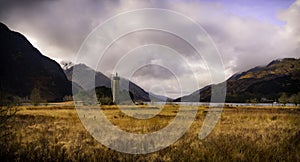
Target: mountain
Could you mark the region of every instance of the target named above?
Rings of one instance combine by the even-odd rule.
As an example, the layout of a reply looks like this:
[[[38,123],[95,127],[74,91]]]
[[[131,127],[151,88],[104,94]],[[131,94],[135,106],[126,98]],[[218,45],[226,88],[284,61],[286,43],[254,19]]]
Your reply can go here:
[[[61,101],[65,95],[71,95],[71,83],[66,77],[63,71],[58,63],[51,59],[47,57],[42,55],[23,35],[17,32],[11,31],[7,26],[0,22],[0,44],[1,42],[0,51],[0,93],[9,96],[29,97],[35,88],[36,89],[35,93],[39,93],[39,95],[42,100],[53,101]]]
[[[77,64],[65,70],[65,73],[68,79],[79,85],[85,90],[90,90],[96,88],[96,92],[107,97],[111,97],[112,95],[108,93],[108,88],[111,92],[111,79],[106,76],[100,72],[96,71],[89,67],[84,64]],[[127,91],[129,90],[131,97],[133,101],[141,101],[148,102],[152,100],[159,101],[164,101],[164,99],[172,100],[166,97],[150,94],[140,87],[134,83],[124,78],[120,78],[120,91]],[[85,81],[84,78],[89,78],[91,77],[95,77],[95,83],[92,83],[88,81]],[[73,70],[76,69],[77,74],[73,76]],[[76,78],[71,78],[74,77]]]
[[[82,88],[87,89],[92,89],[96,87],[100,87],[102,86],[111,88],[111,80],[106,76],[100,72],[97,72],[92,69],[84,64],[77,64],[65,70],[64,71],[68,79],[68,80],[72,81],[79,86],[80,84]],[[95,77],[95,82],[96,83],[92,84],[89,82],[84,81],[84,78],[89,78],[91,77]],[[77,74],[73,77],[76,77],[72,79],[73,75],[73,71],[76,67],[76,70]]]
[[[266,66],[256,67],[244,72],[231,76],[226,82],[227,86],[226,95],[226,102],[246,102],[250,100],[256,98],[259,102],[270,101],[268,102],[274,101],[283,93],[290,95],[300,92],[300,59],[290,58],[286,58],[279,60],[275,60],[270,63]],[[209,102],[211,95],[211,86],[218,86],[216,85],[209,85],[189,95],[177,99],[174,101],[182,101],[180,100],[188,101],[193,100],[202,101]]]

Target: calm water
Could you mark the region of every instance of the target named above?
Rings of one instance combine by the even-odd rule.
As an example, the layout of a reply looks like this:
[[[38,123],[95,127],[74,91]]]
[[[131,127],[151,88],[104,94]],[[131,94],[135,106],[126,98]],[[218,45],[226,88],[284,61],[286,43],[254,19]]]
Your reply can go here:
[[[279,103],[254,103],[256,104],[250,103],[224,103],[224,105],[235,106],[284,106],[283,104]],[[173,102],[170,104],[175,104],[187,106],[216,106],[221,105],[220,103],[216,103],[202,102]],[[167,103],[165,102],[146,102],[146,104],[153,105],[163,105]],[[293,106],[295,105],[291,103],[287,103],[286,106]]]

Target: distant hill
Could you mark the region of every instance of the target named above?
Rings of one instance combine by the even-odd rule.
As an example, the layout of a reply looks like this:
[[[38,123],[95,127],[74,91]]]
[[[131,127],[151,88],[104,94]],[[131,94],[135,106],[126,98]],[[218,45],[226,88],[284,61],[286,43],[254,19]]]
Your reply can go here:
[[[0,22],[0,40],[1,44],[0,49],[0,88],[1,94],[5,94],[7,96],[13,96],[26,97],[30,98],[30,96],[34,88],[38,90],[41,99],[49,101],[61,101],[65,95],[71,95],[71,83],[66,77],[63,71],[58,63],[51,59],[43,55],[34,47],[31,44],[23,35],[17,32],[11,31],[7,26]]]
[[[77,64],[65,70],[65,73],[68,79],[81,86],[83,89],[88,90],[95,89],[96,87],[96,92],[106,97],[111,97],[112,95],[107,91],[110,90],[111,92],[111,79],[106,76],[100,72],[95,71],[91,68],[83,64]],[[141,101],[148,102],[152,100],[158,101],[171,100],[166,97],[156,95],[152,94],[151,95],[143,89],[134,83],[126,79],[122,78],[121,77],[120,84],[120,90],[123,91],[129,88],[129,91],[133,101]],[[86,76],[87,78],[91,77],[95,77],[95,84],[93,84],[89,82],[85,82],[82,76]],[[78,74],[79,73],[81,75],[75,75],[73,76],[73,71],[75,67]],[[72,79],[72,77],[75,77],[75,78]]]
[[[278,98],[283,93],[290,95],[300,92],[300,59],[290,58],[286,58],[279,60],[275,60],[265,66],[260,67],[256,67],[244,72],[234,75],[227,80],[227,87],[226,102],[246,102],[250,100],[255,98],[261,102],[271,102]],[[180,101],[183,99],[187,101],[197,99],[197,101],[203,101],[207,102],[210,101],[211,93],[211,84],[189,95],[177,99],[174,101]]]
[[[92,69],[84,64],[77,64],[65,70],[64,71],[67,77],[70,81],[72,81],[73,73],[73,69],[76,68],[77,73],[81,75],[76,75],[74,79],[73,77],[73,82],[77,84],[81,85],[82,88],[87,89],[92,89],[96,87],[100,87],[102,86],[110,88],[111,86],[111,82],[110,78],[109,78],[100,72],[97,72]],[[82,76],[85,76],[86,78],[95,77],[95,82],[94,84],[90,84],[90,82],[84,82]]]
[[[49,101],[62,101],[64,96],[72,94],[72,85],[73,83],[73,93],[82,90],[89,90],[96,89],[99,94],[111,97],[111,79],[100,72],[96,72],[84,64],[75,65],[64,72],[57,62],[43,55],[20,33],[12,31],[5,25],[0,22],[0,70],[0,87],[1,99],[4,95],[13,98],[14,96],[30,98],[33,92],[38,92],[41,99]],[[300,92],[300,59],[289,58],[279,60],[275,60],[265,66],[253,68],[247,71],[234,75],[226,80],[227,87],[226,94],[226,102],[246,102],[254,98],[262,102],[266,101],[271,102],[278,98],[281,94],[285,93],[289,96]],[[134,83],[123,78],[120,86],[123,91],[129,84],[130,97],[135,101],[148,101],[152,100],[159,101],[166,100],[170,101],[172,99],[154,94],[150,94]],[[210,102],[212,84],[200,89],[189,95],[175,99],[174,101],[201,101]],[[75,66],[81,73],[87,76],[95,74],[95,84],[85,84],[80,81],[85,78],[80,77],[74,78],[72,72]],[[72,78],[74,82],[71,82]]]

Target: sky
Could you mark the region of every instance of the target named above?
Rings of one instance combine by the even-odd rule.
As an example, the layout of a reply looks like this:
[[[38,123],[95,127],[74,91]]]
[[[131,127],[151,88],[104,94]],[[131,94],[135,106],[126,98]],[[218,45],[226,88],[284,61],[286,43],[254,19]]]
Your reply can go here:
[[[118,14],[136,9],[151,8],[158,8],[172,10],[189,17],[203,28],[211,38],[218,50],[224,67],[225,78],[257,66],[265,65],[275,59],[290,57],[300,58],[300,4],[300,0],[270,0],[266,1],[258,0],[151,0],[144,1],[130,0],[105,0],[99,1],[93,0],[0,0],[0,21],[6,24],[9,28],[25,35],[31,43],[45,55],[57,61],[71,61],[77,63],[77,54],[84,41],[93,30],[108,19]],[[191,66],[187,67],[175,62],[176,59],[159,59],[151,55],[143,56],[151,64],[137,69],[129,79],[139,85],[147,91],[175,98],[197,90],[195,86],[186,86],[182,93],[180,93],[178,79],[191,80],[195,77],[199,88],[214,83],[203,58],[198,58],[187,42],[169,33],[158,31],[145,30],[131,33],[124,36],[115,42],[107,51],[103,60],[99,62],[98,70],[109,76],[120,59],[131,50],[149,44],[160,44],[171,48],[179,52],[188,62]],[[159,66],[156,62],[164,62],[170,65],[169,69]],[[189,70],[193,70],[193,75],[187,75]],[[91,58],[91,60],[98,60],[98,58]],[[183,83],[189,85],[188,81]],[[88,62],[81,63],[89,64]]]

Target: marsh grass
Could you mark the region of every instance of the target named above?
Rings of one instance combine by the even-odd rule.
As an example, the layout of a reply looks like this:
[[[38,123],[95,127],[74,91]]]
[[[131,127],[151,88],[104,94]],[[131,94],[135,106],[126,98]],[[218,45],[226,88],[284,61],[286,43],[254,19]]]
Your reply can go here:
[[[197,138],[208,108],[203,107],[199,107],[196,119],[185,135],[172,145],[160,151],[143,155],[134,155],[117,152],[106,147],[96,141],[85,129],[77,115],[76,111],[72,105],[64,105],[54,106],[49,105],[36,107],[26,106],[22,106],[18,107],[19,111],[14,120],[9,127],[15,134],[6,138],[0,151],[0,157],[1,161],[300,161],[300,113],[299,109],[293,108],[275,108],[263,107],[257,108],[253,107],[249,108],[226,108],[212,133],[202,141]],[[104,113],[113,124],[126,131],[137,133],[145,133],[157,131],[164,127],[173,120],[178,111],[178,106],[171,105],[164,108],[161,113],[153,118],[145,120],[135,119],[126,115],[114,106],[103,106]]]

